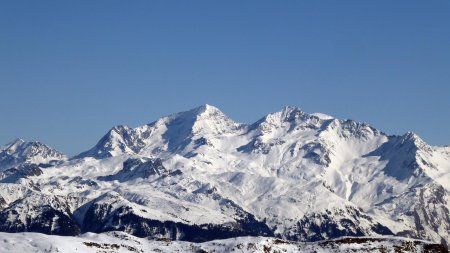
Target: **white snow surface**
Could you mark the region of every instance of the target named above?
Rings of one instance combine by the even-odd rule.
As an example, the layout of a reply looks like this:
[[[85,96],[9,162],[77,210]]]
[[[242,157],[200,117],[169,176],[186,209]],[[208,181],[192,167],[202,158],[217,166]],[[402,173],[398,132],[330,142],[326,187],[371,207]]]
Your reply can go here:
[[[91,253],[122,253],[137,252],[141,253],[154,252],[218,252],[266,253],[287,252],[312,253],[355,252],[396,252],[400,246],[403,250],[402,252],[426,253],[424,246],[432,243],[426,241],[414,240],[404,238],[388,237],[362,238],[367,241],[357,242],[352,241],[344,242],[339,242],[339,240],[327,241],[312,243],[304,243],[288,241],[273,238],[257,237],[243,237],[221,240],[216,240],[203,243],[195,243],[178,241],[162,240],[150,240],[143,238],[139,238],[120,232],[108,232],[110,233],[99,234],[87,233],[77,237],[67,237],[51,235],[45,235],[37,233],[0,233],[1,253],[47,252],[53,252],[76,253],[80,252]]]

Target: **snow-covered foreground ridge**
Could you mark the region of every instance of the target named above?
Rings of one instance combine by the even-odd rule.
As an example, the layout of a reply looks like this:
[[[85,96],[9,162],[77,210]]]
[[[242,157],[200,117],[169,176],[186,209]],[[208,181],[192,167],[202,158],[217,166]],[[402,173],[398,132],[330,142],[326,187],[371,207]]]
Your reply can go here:
[[[296,242],[264,237],[241,237],[197,243],[182,241],[173,241],[165,239],[150,239],[134,237],[122,232],[110,232],[101,234],[88,233],[75,237],[68,237],[30,233],[0,233],[0,242],[2,242],[2,253],[40,252],[89,253],[115,253],[136,252],[140,253],[153,252],[195,252],[204,253],[213,252],[269,253],[291,252],[308,253],[377,252],[393,252],[397,253],[404,252],[425,253],[429,252],[438,253],[443,253],[447,252],[443,245],[422,241],[403,238],[390,237],[368,237],[346,238],[316,242]]]
[[[0,148],[0,232],[35,232],[49,234],[74,236],[89,232],[123,231],[138,237],[166,238],[179,241],[200,242],[246,236],[265,236],[294,241],[316,241],[349,236],[398,236],[422,239],[449,246],[450,239],[449,196],[450,186],[450,148],[430,146],[413,133],[397,136],[390,136],[366,124],[349,120],[341,120],[322,114],[308,114],[296,108],[287,107],[278,112],[269,114],[253,124],[243,124],[235,122],[213,106],[205,105],[192,110],[163,117],[152,123],[135,128],[115,126],[91,149],[71,158],[41,143],[17,140]]]

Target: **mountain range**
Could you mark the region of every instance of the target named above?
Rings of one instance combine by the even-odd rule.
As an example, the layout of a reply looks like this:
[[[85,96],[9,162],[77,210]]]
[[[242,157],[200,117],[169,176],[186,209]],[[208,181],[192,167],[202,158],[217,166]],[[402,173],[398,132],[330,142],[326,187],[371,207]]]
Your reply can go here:
[[[450,247],[450,147],[431,146],[411,131],[403,135],[389,135],[366,124],[351,120],[342,120],[320,113],[308,114],[296,107],[285,107],[280,111],[269,114],[252,124],[244,124],[233,121],[213,105],[204,105],[191,110],[170,115],[140,127],[115,126],[102,137],[94,147],[73,157],[69,157],[40,142],[28,142],[18,139],[0,148],[0,232],[34,232],[52,235],[78,236],[87,233],[125,232],[131,236],[186,241],[197,243],[240,237],[270,237],[288,241],[311,242],[347,237],[406,237],[424,240]]]

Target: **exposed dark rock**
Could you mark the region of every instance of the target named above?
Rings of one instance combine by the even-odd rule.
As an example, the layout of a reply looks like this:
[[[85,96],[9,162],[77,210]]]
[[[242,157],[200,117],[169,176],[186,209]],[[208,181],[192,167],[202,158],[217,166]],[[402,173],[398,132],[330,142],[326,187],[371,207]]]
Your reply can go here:
[[[42,174],[43,173],[39,166],[35,164],[29,164],[25,163],[15,168],[11,168],[4,171],[0,172],[0,183],[16,183],[19,179],[24,178],[26,178],[32,176],[38,176]]]
[[[264,224],[252,219],[241,220],[236,223],[224,224],[188,224],[171,221],[162,221],[143,218],[135,214],[127,207],[122,207],[107,215],[105,220],[96,214],[99,212],[102,213],[108,212],[108,207],[94,206],[88,210],[83,226],[83,232],[91,231],[97,233],[111,231],[123,231],[139,237],[164,237],[173,240],[180,240],[196,242],[201,242],[218,239],[222,239],[243,236],[271,236],[273,232]]]
[[[20,215],[16,209],[9,208],[0,212],[0,231],[5,232],[37,232],[47,234],[53,234],[71,236],[80,234],[80,229],[77,223],[73,220],[71,216],[50,206],[41,206],[35,210],[31,210],[37,215],[26,215],[24,222],[19,217]]]
[[[163,221],[146,218],[136,215],[131,207],[123,205],[117,208],[113,207],[120,201],[120,197],[112,196],[110,203],[92,203],[86,212],[82,227],[82,232],[95,232],[97,233],[111,231],[123,231],[139,237],[161,237],[168,238],[172,240],[180,240],[196,242],[201,242],[210,240],[230,238],[240,236],[273,236],[273,233],[265,223],[257,220],[253,215],[240,210],[239,217],[235,222],[220,224],[188,224],[180,222],[170,221]]]
[[[68,183],[70,183],[77,184],[81,186],[97,187],[98,186],[97,182],[94,181],[89,179],[83,179],[82,177],[78,176],[77,176],[68,181]]]
[[[103,176],[98,177],[98,180],[107,181],[117,180],[123,182],[134,179],[139,178],[148,178],[155,175],[158,176],[167,175],[168,171],[163,165],[161,159],[154,159],[144,158],[140,159],[136,158],[128,158],[123,164],[122,170],[113,175]]]
[[[304,158],[309,159],[320,165],[328,166],[331,162],[330,154],[331,154],[330,150],[323,144],[319,142],[311,142],[301,147],[301,150],[304,150],[305,152]]]
[[[285,235],[286,239],[300,241],[316,241],[337,238],[345,236],[367,236],[369,232],[374,232],[380,235],[393,235],[392,231],[386,227],[372,220],[370,216],[365,215],[356,209],[348,207],[346,210],[336,210],[319,213],[310,213],[305,215],[302,219],[298,221],[295,231],[292,231],[289,235]],[[370,231],[365,230],[358,224],[362,221],[372,224]]]
[[[237,149],[238,152],[248,153],[252,152],[257,153],[268,154],[271,150],[273,147],[284,144],[284,140],[275,139],[268,143],[262,142],[260,139],[256,138],[257,139],[253,140],[247,144],[242,146],[238,148]]]

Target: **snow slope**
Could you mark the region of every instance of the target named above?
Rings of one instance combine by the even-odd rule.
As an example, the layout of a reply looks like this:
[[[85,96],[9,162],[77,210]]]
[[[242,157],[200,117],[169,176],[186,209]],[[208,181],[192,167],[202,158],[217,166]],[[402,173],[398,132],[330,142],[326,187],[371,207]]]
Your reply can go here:
[[[417,253],[434,252],[447,252],[442,246],[423,241],[400,238],[385,238],[381,237],[373,238],[343,238],[339,240],[325,241],[314,243],[300,243],[272,238],[256,237],[241,237],[223,240],[218,240],[201,243],[195,243],[165,240],[149,240],[131,236],[125,233],[113,232],[114,233],[98,234],[89,233],[76,237],[53,236],[34,233],[18,233],[12,234],[0,233],[0,240],[2,244],[2,252],[7,253],[40,252],[57,252],[74,253],[78,252],[95,253],[113,253],[138,252],[142,253],[151,252],[237,252],[259,253],[293,252],[306,253],[361,252],[413,252]]]

